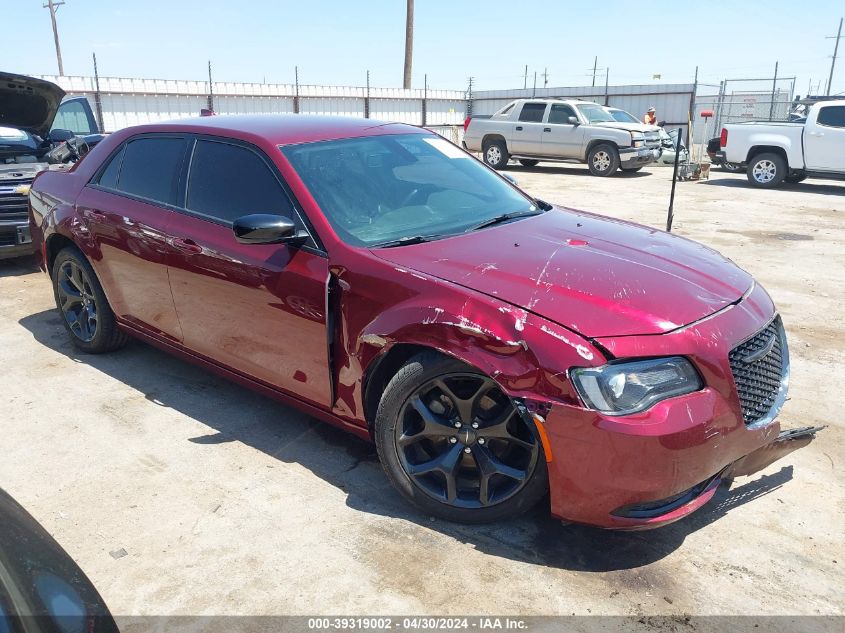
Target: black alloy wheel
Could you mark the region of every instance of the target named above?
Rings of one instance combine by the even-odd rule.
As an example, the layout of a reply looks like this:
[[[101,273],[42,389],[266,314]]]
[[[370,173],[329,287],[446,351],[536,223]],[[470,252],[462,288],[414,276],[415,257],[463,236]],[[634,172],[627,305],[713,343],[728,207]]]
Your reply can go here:
[[[70,259],[61,263],[57,272],[56,290],[60,310],[72,334],[85,343],[91,342],[97,334],[98,320],[98,311],[97,300],[91,282],[86,273],[78,263]]]
[[[76,348],[87,353],[104,353],[116,350],[126,344],[128,337],[118,326],[116,317],[110,306],[103,289],[92,266],[80,250],[74,246],[67,246],[57,254],[52,264],[51,273],[56,304],[62,316],[63,323],[70,336],[70,340]]]
[[[393,486],[415,505],[429,514],[457,522],[480,523],[513,517],[530,509],[548,492],[548,476],[542,443],[531,419],[505,394],[494,380],[457,360],[435,352],[424,352],[408,360],[385,387],[375,421],[374,432],[380,459]]]

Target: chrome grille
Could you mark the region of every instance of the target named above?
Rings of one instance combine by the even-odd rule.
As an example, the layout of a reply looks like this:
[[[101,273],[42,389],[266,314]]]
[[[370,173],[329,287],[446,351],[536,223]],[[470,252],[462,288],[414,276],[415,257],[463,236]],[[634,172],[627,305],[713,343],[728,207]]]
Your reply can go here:
[[[789,365],[787,344],[781,320],[779,316],[763,329],[731,350],[729,360],[741,405],[744,422],[749,425],[772,419],[785,400]]]
[[[19,185],[28,185],[32,183],[32,178],[11,178],[0,180],[0,219],[26,219],[28,216],[28,195],[15,192]]]

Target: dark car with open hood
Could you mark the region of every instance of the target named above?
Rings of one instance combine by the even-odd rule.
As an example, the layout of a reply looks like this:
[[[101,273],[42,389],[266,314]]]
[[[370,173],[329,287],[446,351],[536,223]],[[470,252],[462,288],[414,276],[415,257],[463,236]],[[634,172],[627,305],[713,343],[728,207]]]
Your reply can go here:
[[[423,128],[363,119],[270,115],[201,117],[124,129],[109,136],[68,172],[42,172],[30,194],[32,234],[70,341],[85,353],[110,352],[135,336],[279,399],[375,443],[384,469],[396,489],[425,513],[464,523],[512,517],[548,497],[552,514],[566,520],[614,528],[641,529],[675,521],[707,503],[723,479],[749,473],[811,439],[815,429],[781,435],[777,416],[786,398],[790,366],[785,328],[770,296],[746,271],[710,248],[663,231],[556,206],[533,198],[459,147]]]
[[[0,259],[30,254],[32,249],[28,224],[27,201],[30,185],[38,173],[50,168],[61,168],[77,160],[104,137],[100,132],[89,103],[85,97],[73,97],[65,99],[65,91],[51,82],[15,74],[0,72]]]

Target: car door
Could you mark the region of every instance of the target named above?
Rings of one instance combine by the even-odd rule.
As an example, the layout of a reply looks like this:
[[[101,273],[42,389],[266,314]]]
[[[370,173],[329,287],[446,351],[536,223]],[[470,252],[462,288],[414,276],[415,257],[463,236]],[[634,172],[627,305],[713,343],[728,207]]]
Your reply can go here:
[[[119,147],[98,171],[77,199],[77,210],[82,220],[83,233],[95,251],[92,263],[105,290],[111,307],[120,318],[137,327],[175,342],[181,341],[182,337],[169,284],[166,257],[169,248],[167,228],[179,199],[188,139],[178,135],[144,135],[132,138]]]
[[[304,231],[309,229],[272,162],[258,148],[235,141],[198,136],[192,149],[184,209],[176,213],[170,229],[171,239],[181,247],[169,257],[170,282],[186,348],[235,371],[320,405],[330,406],[330,398],[325,305],[329,263],[312,236],[306,244],[296,247],[283,244],[244,244],[237,241],[231,227],[236,218],[257,213],[288,216]]]
[[[514,126],[508,149],[513,154],[521,154],[536,155],[542,153],[542,131],[544,126],[542,122],[548,105],[541,102],[524,102],[519,113],[517,122]]]
[[[819,108],[815,123],[808,123],[805,130],[804,141],[805,162],[809,170],[845,172],[845,105],[828,105]]]
[[[584,126],[570,122],[570,117],[578,118],[573,108],[566,104],[551,104],[547,117],[546,123],[543,127],[542,142],[542,154],[551,157],[574,158],[582,158],[581,148],[583,143],[584,133]]]

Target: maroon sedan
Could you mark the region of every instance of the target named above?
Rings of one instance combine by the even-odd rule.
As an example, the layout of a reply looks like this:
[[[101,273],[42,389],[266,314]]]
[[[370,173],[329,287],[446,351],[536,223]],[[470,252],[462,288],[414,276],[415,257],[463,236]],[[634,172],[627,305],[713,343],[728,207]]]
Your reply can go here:
[[[426,513],[466,523],[495,520],[521,513],[549,493],[552,515],[577,522],[624,528],[655,526],[676,520],[703,505],[736,462],[776,440],[780,426],[774,419],[786,397],[789,363],[783,327],[770,297],[748,274],[710,248],[660,231],[546,204],[533,199],[462,150],[433,133],[412,126],[343,118],[220,116],[127,128],[105,139],[69,173],[42,173],[31,188],[32,234],[72,341],[83,352],[110,352],[134,335],[375,442],[385,471],[397,490]]]

